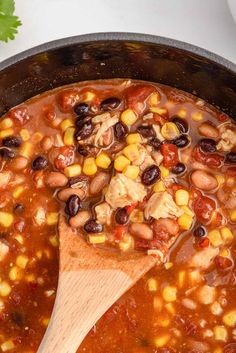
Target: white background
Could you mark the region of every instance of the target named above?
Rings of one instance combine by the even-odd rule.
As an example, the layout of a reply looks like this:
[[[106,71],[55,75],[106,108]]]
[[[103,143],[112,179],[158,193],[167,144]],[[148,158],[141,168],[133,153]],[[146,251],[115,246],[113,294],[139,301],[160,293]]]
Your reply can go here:
[[[20,18],[23,24],[20,28],[15,40],[5,44],[0,44],[0,61],[5,59],[19,52],[47,41],[73,35],[95,32],[112,31],[120,31],[150,33],[182,40],[200,46],[223,56],[236,63],[236,25],[229,10],[226,0],[16,0],[16,13]]]

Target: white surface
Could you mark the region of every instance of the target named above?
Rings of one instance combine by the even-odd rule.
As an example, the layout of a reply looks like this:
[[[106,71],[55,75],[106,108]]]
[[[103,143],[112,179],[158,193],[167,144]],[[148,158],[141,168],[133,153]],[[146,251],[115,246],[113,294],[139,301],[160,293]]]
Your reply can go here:
[[[228,0],[228,2],[232,15],[233,16],[235,21],[236,21],[236,0]]]
[[[223,56],[236,63],[236,25],[232,17],[226,0],[16,0],[16,13],[21,19],[23,26],[19,28],[19,33],[14,41],[0,44],[0,61],[26,49],[51,40],[73,35],[95,32],[112,31],[140,32],[160,35],[185,41],[200,46]]]

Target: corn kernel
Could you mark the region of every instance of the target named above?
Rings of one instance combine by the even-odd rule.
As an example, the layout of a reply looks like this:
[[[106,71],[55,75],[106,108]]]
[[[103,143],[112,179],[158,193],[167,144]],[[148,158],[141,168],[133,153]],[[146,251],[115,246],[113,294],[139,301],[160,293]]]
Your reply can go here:
[[[231,221],[236,222],[236,208],[234,209],[233,210],[230,215],[230,217]]]
[[[2,226],[7,228],[11,226],[13,222],[14,218],[12,214],[10,213],[0,211],[0,223]]]
[[[223,326],[218,325],[213,328],[214,336],[215,340],[219,341],[226,342],[228,338],[228,334],[226,328]]]
[[[138,166],[132,165],[128,165],[128,167],[127,165],[123,171],[123,174],[131,179],[135,180],[138,177],[139,173],[140,170]]]
[[[180,133],[176,125],[177,124],[175,124],[171,122],[168,122],[164,124],[161,129],[161,133],[164,138],[168,140],[171,140],[176,138],[179,137]]]
[[[28,282],[33,282],[37,279],[36,278],[34,274],[29,274],[25,276],[25,280]]]
[[[140,143],[142,141],[141,137],[139,133],[131,133],[133,134],[129,134],[126,138],[127,145],[128,144],[133,144]]]
[[[63,140],[65,145],[70,146],[68,145],[72,145],[74,144],[74,140],[75,128],[73,127],[68,127],[65,132],[64,135]]]
[[[136,144],[131,144],[129,145],[123,149],[123,152],[124,154],[131,162],[139,158],[139,152],[138,148]]]
[[[111,162],[111,160],[108,154],[104,152],[100,153],[96,158],[96,162],[97,166],[101,168],[106,169],[110,166]]]
[[[40,260],[42,257],[42,251],[37,251],[36,253],[36,257]]]
[[[42,321],[43,326],[47,327],[49,323],[50,319],[51,318],[43,318]]]
[[[12,281],[19,281],[22,277],[22,272],[20,268],[16,266],[14,266],[10,269],[9,274],[9,279]]]
[[[163,181],[159,180],[161,181],[156,182],[153,187],[153,191],[158,193],[159,192],[165,191],[166,189],[164,184]]]
[[[88,157],[90,158],[86,158],[84,162],[83,169],[84,174],[89,175],[89,176],[92,175],[96,174],[97,170],[97,166],[94,158],[92,157]]]
[[[178,277],[177,279],[178,283],[178,287],[181,288],[183,287],[185,282],[186,276],[186,271],[182,271],[184,270],[178,272]]]
[[[224,324],[230,327],[235,327],[236,323],[236,310],[232,310],[230,311],[223,316],[223,320],[222,318]]]
[[[154,107],[150,107],[150,112],[155,113],[159,115],[163,116],[167,114],[167,109],[165,108]]]
[[[122,155],[121,155],[117,157],[114,162],[114,168],[118,171],[122,172],[130,163],[129,159]]]
[[[105,242],[106,241],[106,237],[105,234],[100,234],[98,235],[89,235],[88,238],[90,244],[101,244]]]
[[[29,142],[24,142],[21,147],[20,150],[20,155],[24,157],[28,158],[32,155],[33,151],[33,147],[31,143]]]
[[[171,262],[166,262],[164,265],[165,269],[168,270],[173,267],[173,263]]]
[[[21,129],[19,134],[20,134],[21,137],[24,142],[28,141],[30,138],[30,134],[28,130],[26,129]]]
[[[202,277],[200,272],[198,271],[200,270],[192,270],[192,271],[188,273],[189,279],[192,285],[193,286],[202,281]]]
[[[121,116],[121,120],[124,124],[129,126],[130,125],[134,124],[138,118],[138,117],[135,112],[131,109],[126,109],[126,110],[122,112]]]
[[[191,118],[195,121],[199,121],[203,120],[203,113],[199,111],[196,111],[191,114]]]
[[[222,186],[225,182],[225,177],[222,175],[216,175],[215,177],[217,180],[219,186]]]
[[[72,120],[70,119],[65,119],[60,123],[60,127],[63,132],[64,132],[68,129],[67,128],[75,126],[74,125],[74,124]]]
[[[10,129],[7,129],[0,131],[0,139],[2,139],[6,137],[10,136],[14,134],[14,130],[12,128],[8,128]]]
[[[184,206],[188,205],[189,199],[189,195],[188,191],[187,191],[183,189],[180,189],[176,191],[175,196],[175,201],[178,206]]]
[[[208,237],[210,241],[211,244],[215,247],[217,247],[223,244],[224,242],[221,236],[221,234],[219,230],[215,229],[213,230],[212,230],[208,233]]]
[[[144,216],[143,212],[137,209],[135,209],[131,212],[130,217],[130,221],[134,223],[142,223],[144,220]]]
[[[127,234],[125,234],[122,238],[119,243],[119,247],[121,251],[127,251],[131,249],[133,249],[134,245],[134,242],[133,237],[132,237]]]
[[[53,235],[49,237],[49,241],[52,246],[57,247],[59,246],[59,243],[57,235]]]
[[[192,217],[193,219],[194,215],[194,212],[187,206],[181,206],[182,211],[186,214]]]
[[[168,177],[170,173],[169,170],[162,165],[160,165],[159,168],[160,169],[162,178],[167,178]]]
[[[228,243],[232,241],[233,239],[233,234],[231,230],[227,227],[224,227],[220,229],[220,232],[223,240]]]
[[[17,233],[14,237],[22,246],[24,242],[24,239],[22,235],[18,234]]]
[[[186,214],[181,215],[178,219],[178,222],[179,226],[185,230],[189,230],[191,227],[193,219],[190,215]]]
[[[155,311],[160,312],[162,310],[163,306],[163,302],[161,298],[156,296],[153,298],[153,306]]]
[[[46,221],[48,225],[56,225],[58,222],[59,215],[58,212],[49,212],[48,214],[47,212]]]
[[[16,188],[13,192],[13,196],[14,198],[18,198],[23,192],[24,191],[24,187],[23,186],[20,186],[16,187]]]
[[[7,340],[9,341],[4,341],[6,342],[2,343],[0,347],[2,352],[6,352],[15,348],[15,345],[13,341],[11,340]]]
[[[171,302],[176,301],[177,289],[176,287],[172,286],[167,286],[163,289],[162,293],[163,299],[168,302]]]
[[[155,347],[160,348],[166,345],[170,339],[170,335],[166,334],[155,338],[154,341],[154,343]]]
[[[0,296],[5,297],[7,297],[10,293],[11,292],[11,288],[9,284],[5,281],[1,281],[3,282],[0,282]]]
[[[172,302],[168,302],[170,303],[165,304],[165,308],[171,315],[175,315],[176,311],[174,306]]]
[[[16,264],[19,268],[24,269],[25,269],[29,260],[27,256],[23,255],[18,255],[20,256],[17,256],[16,260]]]
[[[225,257],[229,257],[230,255],[230,251],[228,249],[224,249],[218,254],[221,256]]]
[[[13,123],[12,119],[8,118],[3,118],[5,119],[1,119],[0,124],[0,128],[1,130],[8,129],[12,127],[13,127]]]
[[[64,172],[66,176],[70,178],[73,177],[80,175],[81,173],[82,168],[81,168],[80,164],[73,164],[69,166],[64,169]]]
[[[149,105],[151,106],[155,106],[159,104],[160,102],[160,94],[157,92],[153,92],[155,93],[152,93],[148,100]]]
[[[185,118],[187,114],[187,113],[186,109],[182,108],[178,111],[178,114],[177,112],[178,117],[183,118]]]
[[[88,91],[86,92],[85,93],[83,99],[83,101],[87,103],[88,102],[90,102],[96,97],[95,93],[91,92],[92,91]]]
[[[157,280],[154,278],[149,278],[147,282],[147,286],[149,291],[157,291],[158,287],[157,284]]]
[[[156,323],[158,326],[166,328],[167,327],[170,325],[170,319],[167,314],[163,314],[159,316],[158,315]]]

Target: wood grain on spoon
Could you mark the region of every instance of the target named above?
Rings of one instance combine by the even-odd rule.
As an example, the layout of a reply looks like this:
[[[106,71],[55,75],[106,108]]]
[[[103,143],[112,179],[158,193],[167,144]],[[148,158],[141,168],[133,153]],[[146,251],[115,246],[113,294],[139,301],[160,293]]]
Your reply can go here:
[[[61,216],[59,224],[60,250],[60,259],[59,278],[57,296],[52,316],[47,330],[43,340],[39,348],[38,353],[75,353],[79,345],[95,323],[123,293],[127,291],[139,279],[155,265],[161,262],[158,257],[148,256],[144,253],[121,254],[102,249],[98,249],[88,245],[77,233],[77,231],[71,228],[66,224],[65,219]]]

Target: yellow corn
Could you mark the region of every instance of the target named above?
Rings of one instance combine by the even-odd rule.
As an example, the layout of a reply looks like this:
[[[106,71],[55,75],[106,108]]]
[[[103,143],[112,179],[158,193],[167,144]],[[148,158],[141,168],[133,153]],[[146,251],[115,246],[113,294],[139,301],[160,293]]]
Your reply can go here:
[[[49,323],[50,319],[51,318],[43,318],[42,321],[43,326],[47,327]]]
[[[234,209],[233,210],[230,215],[230,217],[231,221],[236,222],[236,208]]]
[[[186,109],[182,108],[178,111],[178,114],[177,112],[178,117],[183,118],[185,118],[187,114],[187,113]]]
[[[136,144],[131,144],[129,145],[123,149],[123,152],[124,154],[131,162],[139,158],[139,152],[138,148]]]
[[[122,155],[121,155],[117,157],[114,162],[114,168],[118,171],[122,172],[125,168],[126,167],[130,164],[130,160],[124,156]]]
[[[129,134],[126,138],[127,145],[128,144],[133,144],[140,143],[142,141],[141,137],[139,133],[131,133],[133,134]]]
[[[73,164],[69,166],[64,169],[64,172],[66,176],[72,178],[70,177],[74,177],[80,175],[81,173],[82,168],[81,168],[80,164]]]
[[[225,182],[225,177],[222,175],[217,175],[215,176],[217,180],[219,186],[223,185]]]
[[[8,118],[3,118],[5,119],[0,120],[0,128],[1,130],[8,129],[12,127],[13,127],[13,123],[12,119]]]
[[[170,335],[168,334],[164,334],[161,336],[157,337],[154,339],[154,343],[155,347],[160,348],[164,346],[166,346],[166,345],[170,339]]]
[[[130,221],[134,223],[142,223],[144,220],[144,216],[143,212],[137,209],[135,209],[131,212],[130,217]]]
[[[92,175],[96,174],[97,170],[97,166],[95,160],[95,158],[91,157],[87,158],[86,158],[84,162],[83,169],[83,173],[87,175]]]
[[[101,234],[97,235],[89,235],[88,237],[89,243],[94,244],[100,244],[105,242],[106,241],[106,237],[105,234]]]
[[[200,272],[198,271],[200,270],[192,270],[192,271],[188,273],[189,280],[190,282],[193,286],[202,281],[202,276]]]
[[[169,326],[171,321],[170,320],[170,319],[167,314],[163,314],[157,317],[157,319],[156,324],[161,327],[164,327],[165,328]]]
[[[176,301],[177,289],[176,287],[172,286],[167,286],[163,289],[162,293],[163,299],[168,302],[171,302]]]
[[[161,129],[161,133],[162,135],[165,139],[170,140],[177,138],[180,134],[180,133],[176,125],[177,124],[175,124],[171,122],[168,122],[164,124]]]
[[[236,310],[232,310],[230,311],[223,316],[223,320],[222,318],[224,324],[230,327],[235,327],[236,323]]]
[[[147,282],[147,286],[149,291],[157,291],[158,287],[157,284],[157,280],[154,278],[149,278]]]
[[[20,135],[23,141],[25,142],[29,140],[30,138],[30,134],[28,130],[26,129],[21,129],[20,131]]]
[[[153,191],[158,193],[159,192],[165,191],[166,189],[164,184],[163,181],[158,181],[158,182],[154,184],[153,189]]]
[[[221,234],[219,230],[215,229],[213,230],[212,230],[208,233],[208,237],[210,241],[211,244],[215,247],[217,247],[223,244],[224,242],[221,236]]]
[[[6,137],[10,136],[14,134],[14,130],[12,128],[8,128],[10,129],[7,129],[0,131],[0,139],[2,139]]]
[[[150,107],[150,112],[158,114],[162,116],[162,115],[166,115],[167,113],[167,109],[165,108],[154,107]]]
[[[14,218],[12,214],[7,212],[4,212],[0,211],[0,223],[2,226],[7,228],[11,226],[13,222]]]
[[[48,214],[47,212],[46,221],[48,225],[54,225],[58,223],[58,219],[59,215],[58,212],[49,212]]]
[[[213,330],[214,334],[214,336],[215,340],[219,341],[226,342],[228,338],[228,334],[226,328],[223,326],[218,325],[216,326],[215,326]]]
[[[181,208],[185,214],[190,215],[188,216],[194,217],[194,214],[192,210],[187,206],[181,206]]]
[[[162,165],[160,165],[159,168],[160,169],[162,178],[167,178],[168,177],[170,173],[169,170]]]
[[[104,152],[101,153],[97,156],[96,161],[97,166],[103,169],[107,169],[110,165],[111,164],[111,160],[108,154]]]
[[[14,198],[18,198],[23,192],[24,191],[24,187],[23,186],[20,186],[16,187],[16,188],[13,192],[13,196]]]
[[[178,206],[184,206],[188,205],[189,199],[189,195],[188,191],[187,191],[183,189],[180,189],[176,191],[175,196],[175,201]]]
[[[130,125],[134,124],[138,118],[138,117],[135,112],[131,109],[126,109],[126,110],[122,112],[121,116],[121,120],[124,124],[129,126]]]
[[[52,246],[57,247],[59,246],[59,243],[57,235],[53,235],[49,237],[49,241]]]
[[[60,127],[63,132],[64,132],[68,129],[67,128],[75,126],[74,125],[74,124],[72,120],[70,119],[65,119],[60,123]]]
[[[170,314],[175,315],[176,311],[174,306],[172,302],[168,302],[170,303],[165,304],[165,308]]]
[[[123,171],[123,174],[131,179],[135,180],[138,177],[139,173],[140,170],[138,166],[132,165],[128,165],[128,167],[127,165]]]
[[[149,105],[151,106],[155,106],[159,104],[160,102],[160,94],[157,92],[153,92],[155,93],[152,93],[148,100]]]
[[[199,111],[196,111],[191,114],[191,118],[195,121],[199,121],[203,120],[203,113]]]
[[[173,267],[173,263],[172,262],[168,262],[164,264],[165,269],[167,270]]]
[[[129,251],[127,250],[133,249],[134,245],[134,242],[133,237],[129,236],[131,235],[125,234],[122,238],[119,243],[119,247],[121,251]]]
[[[231,242],[233,239],[233,234],[231,230],[227,227],[224,227],[220,229],[220,232],[223,240],[227,243]]]
[[[181,288],[183,287],[186,279],[186,271],[183,270],[178,272],[178,277],[177,279],[178,283],[178,287]]]
[[[186,214],[181,215],[178,219],[178,222],[179,226],[185,230],[189,230],[191,227],[193,219],[190,215]]]
[[[83,101],[87,103],[87,102],[91,102],[96,96],[95,93],[91,92],[92,91],[88,91],[84,93]]]
[[[22,235],[18,234],[17,233],[14,237],[22,246],[24,243],[24,239]]]
[[[63,139],[65,145],[72,145],[74,144],[74,140],[75,128],[73,127],[68,127],[65,131]]]
[[[20,268],[16,266],[14,266],[10,269],[9,274],[9,279],[12,281],[20,281],[18,280],[22,279],[22,272]]]
[[[34,274],[29,274],[25,276],[25,280],[28,282],[33,282],[37,279],[36,278]]]
[[[33,147],[31,143],[29,142],[24,142],[21,147],[20,150],[20,155],[24,157],[28,158],[32,155],[33,151]]]
[[[5,297],[7,297],[10,293],[11,292],[11,288],[9,284],[5,281],[1,281],[3,282],[0,282],[0,296]]]
[[[157,296],[156,295],[153,299],[153,306],[155,311],[159,312],[161,311],[163,306],[163,302],[161,298]]]
[[[14,349],[15,347],[15,345],[13,341],[11,340],[7,340],[9,341],[4,341],[6,342],[2,343],[0,347],[2,352],[6,352]]]
[[[26,268],[24,267],[26,267],[29,260],[29,258],[25,255],[21,255],[17,256],[16,260],[16,264],[19,268],[24,269]]]

